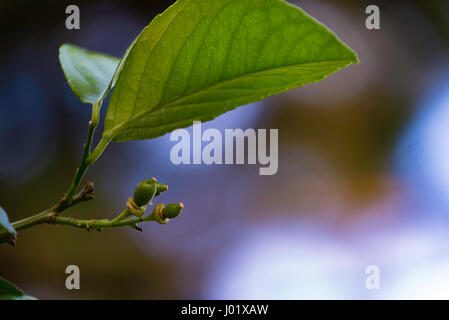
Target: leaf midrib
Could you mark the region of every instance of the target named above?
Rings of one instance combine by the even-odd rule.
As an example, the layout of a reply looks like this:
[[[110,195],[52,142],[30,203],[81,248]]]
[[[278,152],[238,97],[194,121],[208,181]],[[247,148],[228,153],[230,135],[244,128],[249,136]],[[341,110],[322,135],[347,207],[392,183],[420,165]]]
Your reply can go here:
[[[137,121],[141,118],[166,108],[174,104],[180,103],[185,100],[203,91],[206,91],[214,87],[243,78],[247,76],[256,75],[261,73],[294,67],[316,64],[325,62],[328,63],[346,63],[348,64],[357,62],[357,60],[341,59],[335,60],[326,60],[302,63],[279,67],[266,69],[256,72],[249,73],[230,78],[213,84],[194,91],[184,96],[175,98],[166,102],[162,105],[156,105],[149,110],[145,110],[137,114],[133,117],[127,120],[121,124],[103,133],[103,138],[109,141],[113,139],[118,135],[129,127],[132,123]]]

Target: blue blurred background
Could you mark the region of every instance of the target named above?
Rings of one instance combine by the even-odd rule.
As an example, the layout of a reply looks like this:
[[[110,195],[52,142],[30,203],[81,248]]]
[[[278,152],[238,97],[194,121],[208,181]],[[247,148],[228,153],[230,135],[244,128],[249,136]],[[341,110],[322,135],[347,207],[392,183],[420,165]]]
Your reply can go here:
[[[96,184],[96,200],[71,209],[70,215],[82,218],[112,217],[121,210],[139,180],[153,176],[169,185],[169,191],[161,199],[167,203],[182,200],[186,207],[182,215],[165,226],[151,224],[144,226],[144,233],[118,229],[93,234],[66,227],[43,225],[20,233],[17,247],[0,246],[0,275],[12,281],[29,294],[44,299],[309,299],[366,299],[449,298],[449,92],[449,1],[291,1],[328,26],[359,54],[361,63],[343,70],[323,81],[230,112],[202,126],[217,128],[279,128],[279,170],[276,176],[258,176],[258,165],[218,166],[174,166],[169,159],[171,143],[168,135],[154,140],[112,145],[86,176]],[[52,205],[66,189],[79,162],[90,113],[89,106],[81,104],[70,90],[60,69],[57,54],[58,46],[64,41],[120,57],[138,32],[173,1],[19,1],[1,0],[0,8],[0,203],[14,220],[29,216]],[[365,7],[376,3],[381,9],[381,30],[369,31],[365,28]],[[76,3],[81,9],[81,30],[70,31],[65,28],[65,7]],[[77,264],[81,271],[81,291],[65,290],[66,265]],[[380,269],[380,290],[367,290],[365,268],[374,264]]]

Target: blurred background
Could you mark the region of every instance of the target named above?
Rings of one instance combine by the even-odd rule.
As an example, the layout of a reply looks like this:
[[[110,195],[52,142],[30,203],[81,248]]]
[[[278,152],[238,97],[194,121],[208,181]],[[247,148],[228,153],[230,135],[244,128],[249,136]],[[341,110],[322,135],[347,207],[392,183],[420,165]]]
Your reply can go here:
[[[0,246],[0,274],[31,295],[44,299],[366,299],[449,298],[449,1],[291,1],[335,31],[338,36],[358,53],[361,62],[335,74],[323,81],[224,114],[202,128],[279,128],[279,170],[276,176],[259,176],[257,165],[211,166],[204,165],[174,166],[168,155],[173,144],[167,135],[154,140],[111,145],[86,176],[96,184],[96,200],[73,208],[66,213],[79,218],[115,217],[140,180],[155,176],[170,187],[161,200],[167,203],[183,200],[186,207],[182,215],[168,225],[146,224],[142,233],[126,229],[111,229],[99,234],[67,227],[44,225],[20,232],[17,247]],[[135,37],[154,17],[174,1],[88,1],[41,1],[1,0],[0,8],[0,203],[14,221],[45,209],[57,201],[68,186],[79,161],[90,115],[90,107],[79,102],[66,83],[58,61],[58,46],[67,42],[120,57]],[[79,266],[81,273],[81,290],[69,291],[65,288],[65,268],[72,264]],[[381,12],[381,30],[367,30],[365,8],[370,4],[378,4]],[[70,4],[79,5],[81,12],[81,30],[67,30],[65,8]],[[365,286],[368,265],[377,265],[380,271],[380,290],[368,290]]]

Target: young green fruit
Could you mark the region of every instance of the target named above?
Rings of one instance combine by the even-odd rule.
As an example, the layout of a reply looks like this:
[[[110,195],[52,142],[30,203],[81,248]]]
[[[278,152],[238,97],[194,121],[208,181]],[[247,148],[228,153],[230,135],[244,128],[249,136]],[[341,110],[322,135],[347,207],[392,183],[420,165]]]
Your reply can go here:
[[[162,213],[163,217],[170,219],[176,218],[182,211],[184,207],[183,203],[178,203],[180,204],[170,204],[166,206],[162,209]]]
[[[138,184],[134,192],[134,202],[135,202],[137,206],[141,207],[148,204],[153,198],[156,194],[157,190],[157,185],[155,181],[153,180],[144,180]]]

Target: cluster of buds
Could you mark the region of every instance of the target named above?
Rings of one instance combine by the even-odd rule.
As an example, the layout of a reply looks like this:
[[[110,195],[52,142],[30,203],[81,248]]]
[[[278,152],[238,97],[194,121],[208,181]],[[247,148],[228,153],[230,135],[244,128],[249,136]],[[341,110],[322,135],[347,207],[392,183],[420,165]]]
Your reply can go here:
[[[141,181],[137,186],[134,192],[134,197],[128,201],[128,208],[132,214],[139,217],[144,221],[155,221],[161,224],[166,224],[171,219],[175,218],[180,215],[184,207],[183,203],[165,205],[161,203],[156,205],[151,215],[144,217],[143,216],[145,212],[146,205],[151,205],[153,198],[158,196],[168,190],[168,186],[160,183],[154,178]]]

